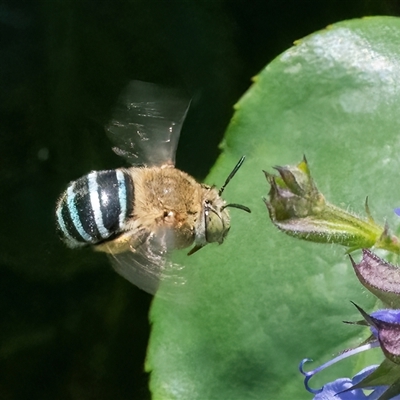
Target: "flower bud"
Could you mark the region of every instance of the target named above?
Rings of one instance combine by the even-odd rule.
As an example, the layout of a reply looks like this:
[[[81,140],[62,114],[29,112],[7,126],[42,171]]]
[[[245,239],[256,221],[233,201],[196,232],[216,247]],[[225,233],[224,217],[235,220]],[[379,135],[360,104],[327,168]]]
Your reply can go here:
[[[398,239],[389,235],[387,227],[377,225],[370,215],[367,202],[366,206],[367,218],[362,218],[341,209],[327,202],[315,184],[310,173],[306,157],[296,166],[274,167],[279,175],[274,175],[264,171],[266,177],[270,185],[269,198],[264,200],[269,212],[270,218],[275,226],[287,234],[305,240],[322,243],[335,243],[348,247],[350,251],[360,248],[376,247],[383,248],[400,253],[400,248]]]

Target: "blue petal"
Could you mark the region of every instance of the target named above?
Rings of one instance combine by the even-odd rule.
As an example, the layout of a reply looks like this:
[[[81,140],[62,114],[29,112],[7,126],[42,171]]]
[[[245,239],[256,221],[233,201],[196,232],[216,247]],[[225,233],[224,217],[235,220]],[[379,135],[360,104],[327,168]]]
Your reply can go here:
[[[362,370],[354,376],[352,381],[354,386],[360,382],[374,371],[378,366],[377,365],[373,365],[368,367],[367,367]],[[372,393],[368,396],[364,397],[369,400],[375,400],[379,399],[379,398],[388,387],[389,386],[378,386],[380,387],[375,387]],[[358,389],[357,392],[360,391],[362,392],[362,389]],[[359,397],[362,399],[363,397]]]
[[[340,378],[335,381],[327,384],[323,388],[322,392],[317,394],[314,398],[314,400],[368,400],[368,397],[364,394],[363,390],[359,389],[348,391],[343,393],[344,390],[348,389],[353,386],[353,382],[348,378]]]
[[[383,321],[389,323],[395,323],[400,324],[400,310],[398,309],[381,309],[383,310],[378,310],[370,314],[373,317],[381,321]],[[378,338],[378,332],[376,328],[372,326],[370,328],[373,335],[377,338]]]
[[[400,310],[398,309],[381,309],[383,310],[378,310],[370,314],[373,317],[379,320],[390,323],[400,323]]]
[[[353,377],[352,382],[354,385],[359,383],[360,382],[373,372],[378,366],[379,365],[372,365],[365,368],[359,372]]]
[[[342,391],[348,389],[358,383],[375,370],[378,366],[374,365],[366,368],[361,371],[355,375],[353,379],[345,378],[340,378],[334,381],[324,385],[322,392],[318,394],[314,397],[314,400],[362,400],[366,399],[368,400],[372,400],[372,398],[365,395],[362,389],[357,389],[345,392]]]
[[[361,381],[375,370],[378,366],[374,365],[365,368],[354,376],[352,380],[348,378],[340,378],[324,386],[322,392],[318,393],[314,398],[314,400],[378,400],[380,397],[388,387],[384,386],[375,387],[372,393],[367,396],[362,389],[357,389],[344,392],[343,391],[352,387]],[[400,400],[400,394],[392,399],[393,400]]]

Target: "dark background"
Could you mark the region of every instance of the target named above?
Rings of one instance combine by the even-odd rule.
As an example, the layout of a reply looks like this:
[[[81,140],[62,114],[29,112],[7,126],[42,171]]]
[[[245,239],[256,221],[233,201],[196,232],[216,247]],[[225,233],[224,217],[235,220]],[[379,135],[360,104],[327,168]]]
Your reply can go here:
[[[125,165],[113,152],[103,129],[120,90],[132,78],[185,88],[194,98],[183,130],[177,156],[177,166],[200,179],[204,178],[219,154],[218,145],[233,112],[233,105],[249,86],[251,77],[255,75],[272,59],[291,45],[293,41],[340,20],[371,15],[400,15],[400,8],[396,2],[377,0],[330,1],[268,0],[199,1],[153,0],[41,0],[0,1],[0,313],[0,399],[150,399],[143,365],[150,329],[147,315],[152,296],[140,291],[113,272],[104,255],[87,250],[73,251],[66,249],[56,236],[54,228],[54,204],[69,182],[93,170],[116,168]]]

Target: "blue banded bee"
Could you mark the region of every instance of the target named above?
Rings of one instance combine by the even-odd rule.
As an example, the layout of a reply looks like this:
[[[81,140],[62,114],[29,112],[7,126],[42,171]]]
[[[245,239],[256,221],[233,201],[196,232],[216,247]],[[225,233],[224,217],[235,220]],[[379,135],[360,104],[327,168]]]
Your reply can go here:
[[[230,218],[227,208],[232,207],[251,212],[247,207],[237,204],[227,204],[220,196],[245,159],[242,157],[220,189],[200,183],[186,173],[175,168],[175,154],[181,129],[190,103],[171,89],[163,88],[153,84],[133,80],[121,95],[111,121],[106,127],[106,132],[115,146],[113,150],[132,164],[131,168],[120,168],[115,170],[93,171],[71,183],[59,199],[56,208],[56,219],[57,231],[68,247],[77,248],[90,245],[96,250],[108,253],[115,270],[135,285],[152,294],[156,292],[160,279],[168,278],[168,270],[178,267],[168,260],[172,250],[194,246],[188,254],[193,254],[207,244],[214,242],[222,244],[230,228]]]

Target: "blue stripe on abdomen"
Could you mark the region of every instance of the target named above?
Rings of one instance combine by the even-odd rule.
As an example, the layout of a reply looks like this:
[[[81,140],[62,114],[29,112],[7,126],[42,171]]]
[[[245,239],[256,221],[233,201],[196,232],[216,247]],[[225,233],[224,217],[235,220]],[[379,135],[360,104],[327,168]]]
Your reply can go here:
[[[131,177],[122,170],[108,170],[104,171],[94,171],[71,183],[60,199],[56,210],[57,230],[69,247],[76,247],[103,242],[114,237],[124,230],[126,220],[132,214],[134,189]]]

